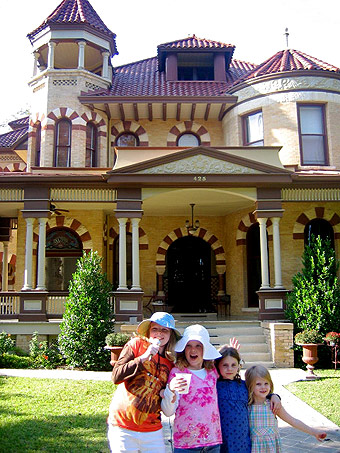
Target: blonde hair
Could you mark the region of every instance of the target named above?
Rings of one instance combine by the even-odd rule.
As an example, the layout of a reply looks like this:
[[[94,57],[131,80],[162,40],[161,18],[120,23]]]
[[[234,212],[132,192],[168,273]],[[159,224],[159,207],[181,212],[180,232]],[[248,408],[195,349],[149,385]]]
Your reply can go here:
[[[253,366],[246,370],[245,375],[245,380],[249,395],[248,403],[250,405],[254,403],[254,394],[253,396],[255,384],[257,378],[261,378],[267,381],[270,385],[270,393],[273,393],[274,386],[268,369],[261,365]]]
[[[177,367],[182,370],[189,367],[189,364],[185,356],[185,351],[176,353],[176,367]],[[205,368],[206,370],[210,370],[215,368],[214,364],[214,360],[203,360],[203,364],[202,368]]]

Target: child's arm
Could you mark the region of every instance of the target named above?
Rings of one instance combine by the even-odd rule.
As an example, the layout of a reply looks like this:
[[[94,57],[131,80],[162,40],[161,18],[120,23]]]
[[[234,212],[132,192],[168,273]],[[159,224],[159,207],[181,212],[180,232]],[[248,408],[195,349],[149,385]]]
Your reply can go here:
[[[282,406],[281,408],[277,413],[278,416],[287,423],[299,430],[316,437],[319,441],[325,439],[327,435],[326,432],[313,428],[307,425],[300,420],[296,419],[286,412],[286,411]]]
[[[270,402],[270,407],[274,415],[277,415],[282,406],[280,396],[274,393],[271,394],[266,397],[269,398]]]

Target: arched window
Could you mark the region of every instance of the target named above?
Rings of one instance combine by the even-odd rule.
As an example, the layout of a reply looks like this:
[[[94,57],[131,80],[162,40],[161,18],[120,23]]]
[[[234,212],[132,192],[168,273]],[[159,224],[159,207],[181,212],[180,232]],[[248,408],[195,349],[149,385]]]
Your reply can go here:
[[[330,240],[332,248],[334,249],[334,232],[332,227],[330,223],[324,219],[313,219],[305,225],[304,234],[304,240],[305,246],[310,244],[312,234],[315,237],[320,236],[324,240],[328,238]]]
[[[40,160],[41,142],[41,124],[39,121],[36,126],[35,145],[34,147],[35,151],[34,164],[36,166],[40,166]]]
[[[131,133],[123,133],[117,137],[116,141],[116,145],[119,146],[124,147],[139,146],[139,141],[137,136]]]
[[[177,146],[188,147],[193,147],[198,146],[200,145],[200,141],[199,139],[195,134],[191,133],[185,133],[181,135],[180,135],[177,140]]]
[[[54,163],[55,167],[71,167],[71,133],[72,127],[71,122],[67,119],[62,119],[56,123],[55,156]]]
[[[132,234],[128,232],[126,234],[126,264],[127,266],[126,271],[127,285],[130,289],[132,285]],[[113,271],[113,282],[114,288],[118,288],[119,284],[119,234],[115,239],[113,245],[113,256],[114,260]]]
[[[46,286],[49,291],[67,291],[72,275],[75,272],[77,259],[82,256],[83,250],[82,242],[77,234],[73,230],[63,227],[50,229],[47,233],[46,238]]]
[[[89,122],[86,126],[86,157],[85,166],[88,167],[96,167],[97,163],[97,128],[93,123]]]

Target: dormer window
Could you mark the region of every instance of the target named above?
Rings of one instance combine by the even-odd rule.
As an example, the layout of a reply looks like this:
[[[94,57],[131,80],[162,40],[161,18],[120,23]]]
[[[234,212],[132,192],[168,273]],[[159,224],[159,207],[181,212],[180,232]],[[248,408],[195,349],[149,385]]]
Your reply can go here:
[[[187,52],[185,53],[179,53],[177,57],[178,73],[178,80],[214,80],[214,54],[200,52],[192,53]]]
[[[182,147],[195,147],[200,145],[200,141],[198,137],[194,134],[190,133],[185,133],[180,136],[179,137],[177,141],[177,146]]]

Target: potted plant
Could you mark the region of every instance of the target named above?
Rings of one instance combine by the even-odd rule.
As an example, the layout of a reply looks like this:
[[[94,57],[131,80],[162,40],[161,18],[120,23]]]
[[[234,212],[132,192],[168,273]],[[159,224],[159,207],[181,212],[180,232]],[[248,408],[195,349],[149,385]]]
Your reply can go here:
[[[303,347],[303,356],[302,358],[303,362],[307,364],[307,374],[306,379],[312,380],[313,379],[317,379],[317,377],[314,373],[314,364],[319,360],[317,351],[318,345],[323,344],[323,338],[321,334],[316,330],[305,330],[300,332],[295,335],[295,343]]]
[[[340,333],[334,332],[328,332],[325,337],[324,339],[330,346],[334,346],[338,344],[340,344]]]
[[[106,343],[105,349],[112,351],[111,352],[111,358],[110,363],[113,367],[115,361],[117,361],[120,354],[125,344],[130,340],[130,336],[126,334],[122,333],[111,333],[107,335],[105,339]]]

